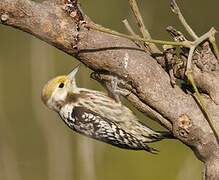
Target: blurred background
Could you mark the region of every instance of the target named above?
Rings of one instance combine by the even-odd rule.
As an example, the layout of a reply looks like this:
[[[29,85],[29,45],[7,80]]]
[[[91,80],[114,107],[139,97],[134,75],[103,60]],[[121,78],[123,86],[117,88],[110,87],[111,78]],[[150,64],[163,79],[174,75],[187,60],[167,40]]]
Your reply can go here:
[[[10,27],[0,26],[0,140],[0,180],[7,180],[110,180],[114,179],[125,180],[130,180],[134,179],[143,180],[147,179],[166,180],[199,180],[202,176],[202,163],[196,159],[190,149],[177,140],[165,140],[161,142],[155,143],[152,146],[160,150],[159,155],[154,155],[141,151],[128,151],[113,147],[109,145],[92,140],[77,134],[68,129],[60,119],[58,115],[46,108],[41,101],[40,96],[42,87],[47,81],[55,76],[68,73],[78,62],[78,61],[49,45],[27,34],[11,28]],[[124,27],[121,21],[126,18],[134,23],[127,0],[81,0],[81,4],[84,10],[95,22],[116,30],[122,32],[126,32]],[[170,25],[182,30],[179,22],[175,16],[171,13],[169,6],[169,1],[138,0],[146,24],[154,39],[169,39],[169,35],[166,33],[165,28]],[[195,0],[184,0],[178,2],[185,16],[190,24],[199,35],[203,34],[213,26],[217,29],[219,28],[218,0],[205,1]],[[94,81],[89,78],[89,69],[82,67],[77,80],[79,85],[83,87],[101,90],[103,89]],[[141,120],[156,129],[162,129],[161,127],[138,112],[128,104],[138,115]]]

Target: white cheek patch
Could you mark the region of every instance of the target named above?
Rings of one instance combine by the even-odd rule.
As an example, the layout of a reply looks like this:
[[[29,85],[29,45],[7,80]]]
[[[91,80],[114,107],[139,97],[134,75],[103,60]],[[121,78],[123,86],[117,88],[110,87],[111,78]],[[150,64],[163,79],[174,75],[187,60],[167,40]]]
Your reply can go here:
[[[64,89],[60,89],[56,88],[54,92],[52,94],[50,99],[49,99],[47,104],[49,108],[56,110],[60,108],[56,106],[60,103],[57,102],[64,102],[67,96],[67,91]]]
[[[67,92],[66,91],[62,92],[64,91],[54,94],[55,95],[53,99],[56,101],[65,101],[67,94]]]

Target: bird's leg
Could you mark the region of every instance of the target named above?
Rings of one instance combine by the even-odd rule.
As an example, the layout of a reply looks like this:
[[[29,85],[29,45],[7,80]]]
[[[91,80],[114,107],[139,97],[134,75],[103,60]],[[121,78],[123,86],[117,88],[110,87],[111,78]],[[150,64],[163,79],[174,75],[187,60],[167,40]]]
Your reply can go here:
[[[91,78],[99,82],[107,91],[109,96],[115,100],[116,102],[121,103],[120,98],[120,96],[128,96],[130,93],[130,91],[126,89],[120,88],[119,85],[125,83],[124,80],[120,79],[116,76],[102,73],[97,72],[93,72],[92,74],[91,72]]]
[[[113,98],[118,102],[120,103],[120,97],[123,96],[127,96],[131,93],[128,90],[124,89],[123,89],[118,86],[119,80],[117,76],[111,76],[112,79],[111,80],[107,87],[108,93],[110,93]]]
[[[121,96],[127,97],[126,96],[130,95],[131,92],[125,89],[120,88],[118,85],[118,78],[116,77],[112,77],[112,78],[111,82],[107,84],[106,88],[110,97],[112,97],[116,102],[121,103],[121,99],[120,101]]]
[[[112,97],[116,102],[121,103],[120,97],[120,93],[118,87],[118,81],[117,77],[113,77],[113,75],[109,83],[106,83],[106,88],[110,97]]]

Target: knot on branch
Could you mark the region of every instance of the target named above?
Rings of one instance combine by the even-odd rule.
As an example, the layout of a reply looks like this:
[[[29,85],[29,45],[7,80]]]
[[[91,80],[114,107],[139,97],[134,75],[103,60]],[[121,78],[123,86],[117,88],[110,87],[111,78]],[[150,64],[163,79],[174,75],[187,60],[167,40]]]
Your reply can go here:
[[[2,14],[0,18],[2,23],[6,22],[9,18],[9,15],[7,13],[3,13],[5,14]]]
[[[184,114],[180,116],[177,121],[177,124],[176,131],[179,133],[177,134],[183,138],[188,138],[190,131],[191,126],[192,128],[192,122],[190,118],[185,114]]]

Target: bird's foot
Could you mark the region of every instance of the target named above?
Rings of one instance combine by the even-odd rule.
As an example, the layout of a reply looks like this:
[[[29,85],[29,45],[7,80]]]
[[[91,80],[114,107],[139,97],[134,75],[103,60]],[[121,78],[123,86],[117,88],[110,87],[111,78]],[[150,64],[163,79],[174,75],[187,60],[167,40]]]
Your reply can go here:
[[[97,81],[106,88],[107,92],[108,90],[108,95],[112,98],[117,102],[119,103],[121,102],[120,97],[121,96],[126,96],[130,95],[130,92],[127,90],[119,87],[120,84],[124,84],[124,81],[120,79],[116,76],[111,75],[97,72],[92,72],[91,74],[91,78]]]

